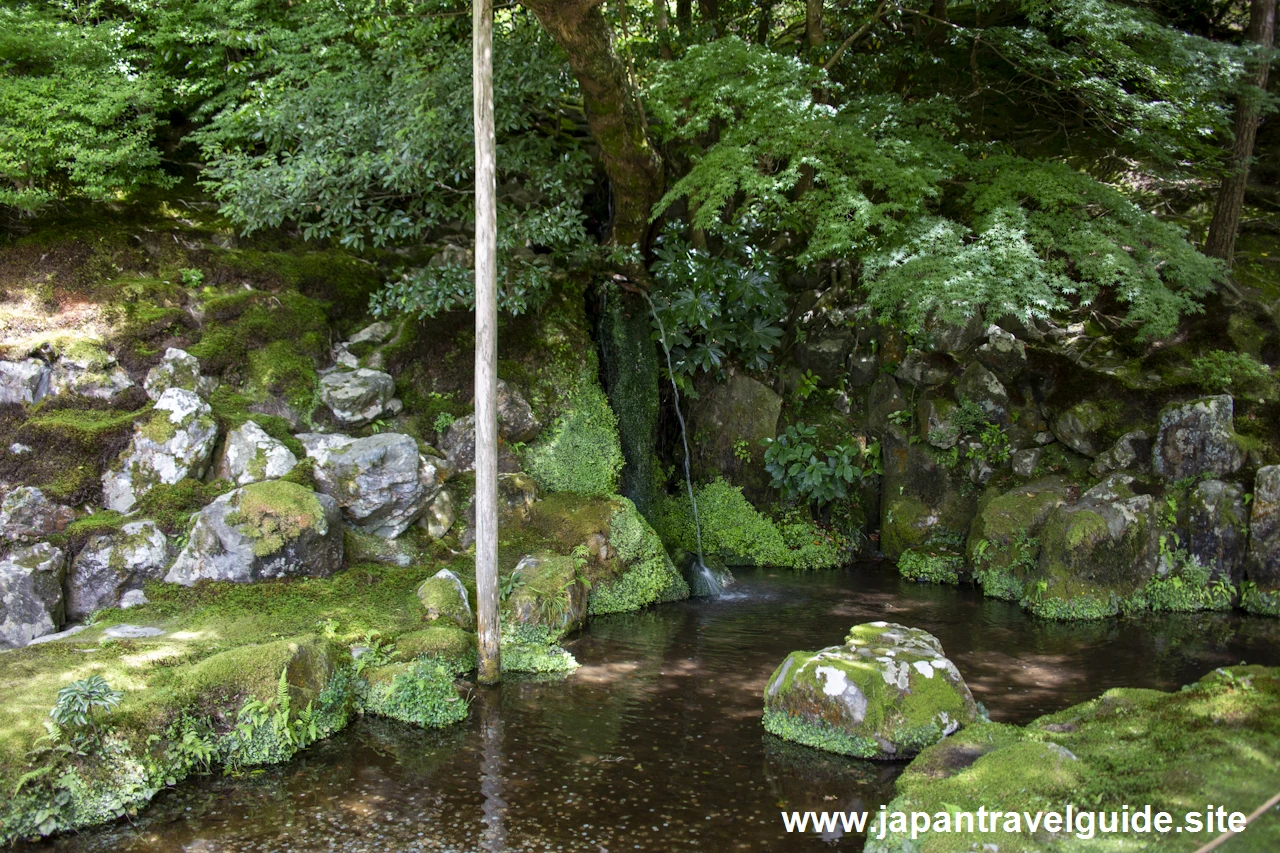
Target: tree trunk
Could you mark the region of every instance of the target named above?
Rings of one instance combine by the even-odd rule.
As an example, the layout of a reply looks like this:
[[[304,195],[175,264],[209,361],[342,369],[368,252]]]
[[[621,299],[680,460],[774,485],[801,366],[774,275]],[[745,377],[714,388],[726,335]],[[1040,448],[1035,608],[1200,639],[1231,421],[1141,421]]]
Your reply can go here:
[[[760,3],[758,12],[756,32],[756,43],[760,45],[767,45],[773,22],[773,18],[772,11],[775,4],[774,0],[765,0]]]
[[[1229,173],[1221,186],[1205,246],[1205,254],[1222,259],[1231,267],[1242,213],[1244,198],[1247,186],[1249,165],[1253,155],[1259,120],[1259,112],[1257,100],[1245,94],[1236,105],[1234,125],[1234,140],[1229,158]],[[1250,21],[1245,37],[1268,52],[1274,43],[1278,0],[1252,0]],[[1266,56],[1249,72],[1248,83],[1262,90],[1266,89],[1269,73],[1270,57]]]
[[[602,158],[610,183],[613,210],[608,239],[615,245],[647,247],[651,210],[663,193],[663,163],[650,143],[637,97],[628,78],[626,67],[615,52],[611,29],[601,10],[599,0],[520,0],[530,9],[565,53],[582,90],[587,121]]]
[[[654,0],[655,21],[658,35],[660,54],[663,59],[668,60],[673,59],[668,13],[667,0]]]
[[[822,0],[806,0],[806,38],[807,44],[810,49],[820,48],[824,42],[824,35],[822,25],[822,16],[823,4]]]
[[[676,13],[677,24],[680,29],[681,33],[687,35],[692,26],[692,0],[677,0],[676,5],[677,12]]]
[[[479,657],[478,682],[492,685],[500,680],[500,648],[498,564],[496,365],[497,355],[496,206],[496,150],[493,93],[493,0],[473,0],[473,99],[476,161],[475,180],[476,227],[475,242],[475,314],[476,318],[474,407],[475,411],[475,510],[476,522],[475,561]]]

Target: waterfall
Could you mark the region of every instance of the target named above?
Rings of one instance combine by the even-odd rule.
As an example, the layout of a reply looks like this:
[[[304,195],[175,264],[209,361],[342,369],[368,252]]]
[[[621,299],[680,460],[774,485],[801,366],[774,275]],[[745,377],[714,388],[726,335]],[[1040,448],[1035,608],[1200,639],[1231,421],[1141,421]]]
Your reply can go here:
[[[691,459],[686,426],[680,406],[680,397],[663,324],[652,300],[646,292],[639,291],[647,303],[658,327],[661,345],[663,350],[673,391],[676,415],[680,426],[684,455],[684,467],[687,490],[691,505],[696,537],[697,561],[693,569],[700,583],[695,586],[694,595],[717,596],[723,592],[724,584],[721,578],[705,564],[697,503],[692,485],[691,468]]]

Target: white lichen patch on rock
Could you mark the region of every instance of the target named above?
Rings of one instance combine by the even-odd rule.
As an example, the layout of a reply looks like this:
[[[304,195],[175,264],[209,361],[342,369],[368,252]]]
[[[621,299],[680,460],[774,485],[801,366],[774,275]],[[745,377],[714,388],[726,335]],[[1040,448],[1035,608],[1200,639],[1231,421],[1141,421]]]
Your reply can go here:
[[[130,446],[124,451],[114,469],[103,474],[104,502],[107,508],[121,512],[130,512],[139,498],[159,484],[173,484],[186,477],[200,478],[205,474],[217,436],[217,427],[210,408],[195,392],[171,387],[161,395],[150,418],[136,427]]]

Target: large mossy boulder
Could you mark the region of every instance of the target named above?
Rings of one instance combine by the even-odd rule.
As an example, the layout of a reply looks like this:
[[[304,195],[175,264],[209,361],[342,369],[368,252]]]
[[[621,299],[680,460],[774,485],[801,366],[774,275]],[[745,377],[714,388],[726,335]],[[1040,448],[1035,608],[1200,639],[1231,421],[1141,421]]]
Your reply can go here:
[[[1122,804],[1132,804],[1133,812],[1172,813],[1172,827],[1182,826],[1182,815],[1210,805],[1246,815],[1280,790],[1280,670],[1252,665],[1217,670],[1176,692],[1115,687],[1095,699],[1039,718],[1023,728],[989,721],[976,724],[921,752],[896,780],[896,796],[887,806],[888,813],[943,815],[954,820],[946,831],[913,832],[908,822],[890,823],[882,837],[877,817],[867,837],[866,853],[970,853],[976,851],[1063,853],[1130,850],[1195,851],[1212,841],[1220,832],[1202,823],[1200,832],[1100,832],[1100,819],[1121,826]],[[1070,802],[1077,813],[1088,811],[1088,823],[1076,823],[1079,832],[1032,831],[1023,819],[1014,829],[1009,817],[1051,810],[1063,813]],[[1280,836],[1273,818],[1262,818],[1221,850],[1273,851]],[[1004,819],[961,823],[955,813],[977,814],[982,807],[1003,809]]]
[[[1063,477],[1051,476],[1021,485],[1002,493],[992,490],[980,500],[979,509],[970,526],[966,544],[966,555],[973,569],[974,578],[981,584],[987,596],[1018,601],[1022,596],[1027,576],[1036,565],[1039,552],[1038,536],[1046,521],[1057,508],[1073,501],[1076,486]]]
[[[764,726],[771,734],[816,748],[861,758],[896,759],[908,757],[980,718],[977,705],[955,665],[945,655],[938,639],[920,629],[884,622],[854,625],[842,646],[829,647],[816,652],[794,652],[773,672],[765,691]]]
[[[1099,455],[1108,445],[1108,435],[1109,419],[1103,408],[1093,401],[1086,400],[1069,407],[1053,416],[1049,422],[1050,430],[1055,438],[1077,453],[1091,458]]]
[[[87,618],[96,610],[120,606],[122,595],[133,590],[141,590],[146,581],[162,579],[168,567],[170,551],[165,533],[151,520],[142,520],[124,524],[119,531],[92,536],[73,560],[66,579],[66,611],[68,620],[77,621]]]
[[[357,439],[323,434],[303,434],[298,437],[315,463],[314,474],[319,490],[336,501],[348,522],[362,531],[385,538],[395,538],[417,520],[440,488],[442,479],[437,465],[420,453],[417,443],[410,436],[396,433],[381,433],[370,437]]]
[[[197,515],[187,543],[164,580],[189,586],[202,579],[245,582],[284,577],[328,577],[341,569],[343,560],[343,529],[338,504],[333,498],[285,481],[266,481],[239,488],[216,499]]]
[[[733,373],[722,383],[706,383],[691,408],[688,427],[692,438],[693,472],[696,481],[709,481],[718,476],[742,487],[749,498],[762,498],[768,489],[770,479],[763,465],[764,440],[776,438],[783,399],[769,387],[745,374]]]
[[[673,563],[656,531],[628,498],[618,498],[616,507],[609,520],[608,549],[614,556],[615,575],[597,581],[590,590],[588,600],[589,614],[596,615],[634,611],[651,604],[685,599],[689,597],[689,587]]]
[[[218,432],[211,407],[194,392],[179,388],[168,388],[158,399],[149,418],[136,426],[131,442],[114,467],[103,475],[103,495],[106,508],[125,513],[131,511],[139,499],[158,485],[172,485],[185,478],[199,479],[203,476],[210,460]]]
[[[1218,395],[1167,407],[1160,412],[1158,433],[1152,452],[1152,466],[1156,473],[1172,481],[1206,474],[1218,477],[1233,474],[1243,466],[1246,456],[1234,431],[1233,415],[1234,403],[1230,395]]]
[[[64,622],[64,606],[63,585],[66,569],[66,555],[62,550],[48,543],[39,543],[33,546],[14,550],[0,562],[0,649],[18,648],[26,645],[35,638],[58,631]]]
[[[259,481],[284,477],[297,465],[298,459],[282,442],[269,435],[254,421],[250,420],[230,432],[227,436],[224,449],[216,467],[217,475],[238,485],[245,485]]]
[[[504,624],[544,627],[551,637],[557,638],[578,628],[585,623],[588,610],[588,589],[581,569],[585,567],[585,561],[575,556],[543,553],[522,558],[514,570],[512,578],[514,585],[501,607]]]
[[[409,663],[393,664],[366,671],[366,680],[361,689],[361,706],[365,712],[428,728],[442,727],[466,719],[468,702],[460,696],[453,682],[454,673],[446,663],[429,658],[423,658]]]
[[[1089,619],[1117,615],[1123,602],[1141,590],[1159,570],[1159,524],[1155,499],[1149,494],[1136,493],[1134,477],[1117,473],[1085,492],[1075,504],[1058,506],[1046,521],[1039,537],[1040,550],[1036,566],[1026,581],[1026,601],[1034,614],[1055,619]]]
[[[881,550],[887,557],[896,559],[907,549],[939,541],[962,540],[971,523],[977,507],[977,496],[960,467],[948,467],[945,458],[935,455],[930,448],[911,442],[900,428],[892,427],[885,432],[882,444],[883,478],[881,509]]]

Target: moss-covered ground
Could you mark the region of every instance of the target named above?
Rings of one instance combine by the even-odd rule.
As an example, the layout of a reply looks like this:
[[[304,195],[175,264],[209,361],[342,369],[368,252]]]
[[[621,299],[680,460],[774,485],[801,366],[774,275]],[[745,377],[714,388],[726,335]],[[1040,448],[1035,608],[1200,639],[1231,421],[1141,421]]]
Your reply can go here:
[[[985,722],[967,728],[921,753],[900,777],[890,810],[939,812],[976,811],[981,806],[1009,811],[1065,810],[1115,812],[1151,805],[1154,811],[1169,811],[1179,826],[1185,813],[1205,810],[1206,804],[1248,814],[1280,790],[1280,670],[1247,665],[1217,670],[1177,693],[1114,688],[1095,700],[1043,717],[1024,728]],[[868,853],[949,853],[993,846],[1008,853],[1066,851],[1079,852],[1137,850],[1193,851],[1214,838],[1218,832],[1099,834],[1089,838],[1040,831],[930,833],[914,842],[900,835],[868,842]],[[1270,814],[1221,849],[1231,852],[1280,850],[1280,821]]]

